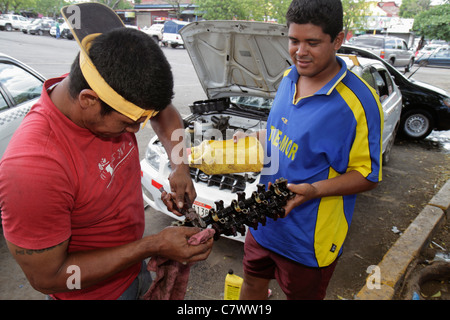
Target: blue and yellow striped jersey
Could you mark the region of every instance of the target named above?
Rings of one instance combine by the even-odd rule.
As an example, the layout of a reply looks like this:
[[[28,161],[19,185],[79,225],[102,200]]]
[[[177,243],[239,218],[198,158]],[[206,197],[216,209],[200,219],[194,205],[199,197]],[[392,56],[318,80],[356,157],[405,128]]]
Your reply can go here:
[[[345,62],[337,56],[342,69],[331,81],[315,94],[295,101],[296,85],[299,75],[294,66],[287,70],[280,85],[269,116],[267,126],[266,146],[267,158],[272,160],[264,169],[260,182],[266,184],[280,177],[286,178],[289,183],[310,183],[335,177],[349,171],[356,170],[369,180],[375,182],[381,181],[381,149],[383,118],[383,113],[377,94],[359,77],[347,69]],[[269,219],[265,227],[250,231],[258,243],[263,246],[301,264],[314,267],[322,267],[330,265],[340,253],[353,215],[356,195],[327,197],[311,200],[297,207],[285,219],[279,219],[275,222]]]

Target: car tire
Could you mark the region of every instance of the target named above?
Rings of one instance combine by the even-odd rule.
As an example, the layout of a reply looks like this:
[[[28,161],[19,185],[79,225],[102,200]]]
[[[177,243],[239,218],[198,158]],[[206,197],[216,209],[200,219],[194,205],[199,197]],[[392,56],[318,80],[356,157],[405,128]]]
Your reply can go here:
[[[428,61],[422,61],[418,64],[422,67],[426,67],[428,65]]]
[[[430,113],[424,110],[416,109],[415,110],[411,110],[402,115],[401,122],[401,126],[403,135],[407,138],[412,139],[423,139],[430,134],[433,128],[434,122],[433,118]]]
[[[414,59],[411,59],[409,63],[405,68],[405,72],[409,72],[410,71],[414,64]]]
[[[44,34],[43,30],[39,30],[38,33],[39,36],[42,36]]]
[[[8,31],[12,31],[13,29],[11,24],[6,24],[5,26],[5,30]]]

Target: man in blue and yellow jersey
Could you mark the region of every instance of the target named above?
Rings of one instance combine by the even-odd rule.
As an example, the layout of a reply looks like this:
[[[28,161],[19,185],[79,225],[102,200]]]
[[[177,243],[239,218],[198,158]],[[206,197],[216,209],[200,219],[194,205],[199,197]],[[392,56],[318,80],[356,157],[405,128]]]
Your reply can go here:
[[[289,189],[297,195],[285,207],[288,214],[284,219],[269,220],[264,228],[251,229],[246,238],[244,261],[244,282],[241,293],[241,299],[266,299],[270,279],[276,279],[288,299],[324,299],[329,282],[342,249],[352,217],[357,193],[373,189],[381,179],[381,140],[383,115],[378,96],[365,82],[347,69],[345,64],[336,54],[344,39],[342,5],[340,0],[293,0],[286,15],[289,31],[289,50],[293,64],[285,73],[280,85],[269,116],[266,132],[259,132],[258,137],[265,142],[269,158],[279,157],[279,165],[265,168],[270,174],[261,176],[261,183],[267,184],[282,176],[289,181]]]

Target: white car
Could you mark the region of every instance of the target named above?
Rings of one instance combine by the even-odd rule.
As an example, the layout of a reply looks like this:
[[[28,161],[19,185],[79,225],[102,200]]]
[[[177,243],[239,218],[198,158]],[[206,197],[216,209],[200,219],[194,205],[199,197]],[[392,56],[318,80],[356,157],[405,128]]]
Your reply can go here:
[[[181,30],[185,45],[204,90],[209,100],[194,102],[191,108],[192,113],[184,119],[187,134],[194,128],[195,134],[190,136],[192,146],[201,143],[198,137],[208,140],[207,133],[210,128],[222,133],[223,139],[230,139],[236,130],[257,131],[266,127],[266,120],[284,71],[290,66],[291,60],[288,49],[287,27],[272,23],[233,21],[204,21],[193,23]],[[378,60],[350,57],[343,57],[349,69],[361,76],[376,89],[381,98],[385,119],[383,135],[383,152],[385,160],[389,160],[389,156],[400,121],[402,102],[401,94],[384,65]],[[198,197],[192,207],[202,216],[206,216],[211,208],[216,209],[215,201],[221,199],[226,207],[237,198],[237,192],[242,191],[249,197],[259,183],[260,173],[251,172],[221,175],[208,175],[198,169],[191,168],[190,171]],[[179,220],[183,219],[169,212],[160,197],[159,187],[163,186],[165,190],[170,190],[168,180],[171,169],[167,154],[156,135],[149,142],[145,157],[141,162],[142,176],[142,187],[145,202],[153,208]],[[238,233],[229,237],[239,241],[244,241],[244,235]]]
[[[2,157],[12,136],[34,103],[39,99],[45,79],[41,74],[15,59],[9,56],[0,53],[0,158]]]
[[[142,31],[146,33],[151,37],[153,38],[156,43],[158,43],[162,40],[163,34],[164,24],[160,24],[156,23],[147,28],[142,29]]]
[[[169,46],[173,48],[175,48],[179,46],[184,46],[183,38],[180,34],[180,30],[190,23],[189,22],[183,21],[171,20],[169,20],[164,23],[162,37],[161,41],[164,46]]]
[[[20,30],[22,24],[27,22],[29,20],[28,19],[20,15],[10,14],[2,14],[4,15],[0,15],[0,30],[13,31],[11,30],[17,29],[15,30]]]

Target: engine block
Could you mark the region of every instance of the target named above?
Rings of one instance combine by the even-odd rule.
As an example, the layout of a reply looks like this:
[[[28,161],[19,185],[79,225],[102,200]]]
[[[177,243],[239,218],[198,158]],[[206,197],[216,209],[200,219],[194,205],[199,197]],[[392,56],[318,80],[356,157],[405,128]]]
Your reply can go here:
[[[285,212],[284,207],[289,199],[295,195],[287,187],[287,179],[281,178],[274,183],[269,185],[267,191],[264,184],[258,184],[256,191],[252,192],[251,197],[245,198],[245,192],[241,191],[237,193],[237,199],[233,200],[229,206],[225,207],[222,200],[215,201],[216,208],[210,210],[207,216],[200,218],[191,207],[186,214],[184,221],[177,221],[173,225],[182,226],[193,226],[204,227],[211,226],[216,232],[214,236],[215,241],[219,239],[221,234],[229,236],[236,236],[238,232],[245,235],[245,225],[257,229],[260,222],[263,227],[266,223],[266,219],[270,218],[274,220],[285,217]]]

